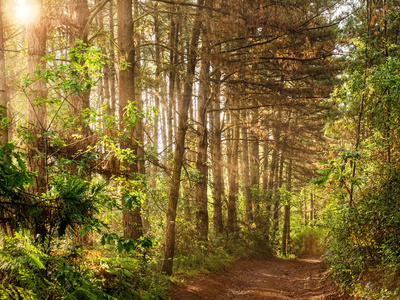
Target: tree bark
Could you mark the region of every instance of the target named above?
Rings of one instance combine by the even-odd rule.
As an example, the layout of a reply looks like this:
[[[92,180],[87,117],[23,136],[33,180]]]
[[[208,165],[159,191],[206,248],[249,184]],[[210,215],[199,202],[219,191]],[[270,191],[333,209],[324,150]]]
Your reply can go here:
[[[175,15],[171,15],[170,26],[170,60],[169,83],[168,97],[167,116],[167,144],[168,142],[167,149],[167,163],[169,163],[173,149],[173,143],[174,145],[173,136],[174,132],[173,127],[173,119],[174,119],[173,115],[175,114],[174,110],[175,104],[175,95],[176,73],[176,57],[175,53],[177,52],[177,47],[178,25],[176,21]]]
[[[263,156],[264,154],[263,162],[263,166],[262,185],[263,195],[265,195],[264,199],[268,202],[265,204],[266,214],[265,219],[262,218],[261,213],[262,212],[255,212],[256,218],[255,216],[255,221],[256,225],[261,224],[265,224],[266,228],[265,229],[267,238],[269,238],[270,224],[271,207],[271,203],[268,195],[269,191],[269,169],[270,165],[269,156],[269,127],[267,130],[267,134],[268,134],[265,141],[263,145]]]
[[[291,206],[290,197],[287,202],[284,206],[284,221],[282,233],[282,238],[281,253],[286,256],[288,255],[290,243],[290,212]],[[287,168],[287,191],[291,193],[292,187],[292,159],[290,159]]]
[[[173,261],[175,249],[175,226],[177,207],[179,195],[181,171],[183,163],[183,159],[185,151],[185,138],[188,125],[188,113],[190,104],[192,100],[193,86],[196,63],[198,46],[200,34],[201,21],[199,12],[198,10],[194,22],[187,66],[187,76],[185,82],[183,96],[178,108],[179,115],[178,122],[178,129],[176,137],[176,142],[172,172],[169,190],[169,197],[167,206],[166,225],[165,243],[164,252],[164,260],[162,270],[168,275],[172,275],[173,267]],[[204,4],[204,0],[198,0],[197,5],[201,6]]]
[[[262,187],[265,192],[266,191],[268,190],[269,173],[269,136],[267,136],[265,141],[263,144],[263,153],[264,157],[263,162],[263,168]]]
[[[0,1],[0,120],[8,116],[8,108],[7,110],[8,103],[8,93],[6,72],[5,61],[5,50],[4,31],[4,27],[3,18],[4,12],[3,1]],[[8,236],[12,236],[14,228],[13,223],[14,217],[11,212],[7,209],[1,211],[0,217],[4,220],[2,228]],[[0,147],[3,146],[9,142],[9,132],[8,127],[0,127],[0,140],[1,142]]]
[[[153,147],[156,154],[156,158],[155,159],[158,163],[158,152],[159,138],[160,110],[160,85],[161,77],[160,79],[161,72],[160,49],[160,25],[158,9],[158,3],[156,3],[155,6],[154,24],[155,38],[155,52],[156,68],[155,77],[156,75],[155,82],[155,108],[158,113],[154,119],[153,142]],[[151,171],[151,185],[153,189],[156,189],[157,182],[156,179],[158,169],[157,163],[152,166]]]
[[[124,161],[123,165],[127,173],[126,177],[127,181],[137,178],[139,172],[138,153],[138,146],[132,137],[134,137],[134,129],[123,121],[126,114],[126,110],[130,102],[134,103],[135,97],[135,73],[136,61],[134,45],[132,37],[133,33],[132,1],[128,0],[117,0],[118,26],[118,41],[120,61],[127,63],[127,68],[119,68],[119,103],[120,131],[124,133],[121,139],[120,144],[121,149],[131,149],[136,161]],[[142,226],[141,211],[139,206],[135,205],[131,210],[124,206],[123,217],[123,229],[125,238],[137,239],[143,235]],[[130,189],[128,182],[126,188]],[[126,205],[123,200],[123,205]]]
[[[229,182],[228,208],[227,206],[227,229],[229,233],[234,232],[237,228],[237,210],[236,206],[238,191],[238,161],[239,139],[239,126],[237,123],[237,118],[232,118],[234,123],[233,128],[233,141],[231,142],[232,146],[231,157],[231,161],[229,165],[230,171]],[[236,107],[237,105],[237,100],[234,100],[233,106]]]
[[[251,127],[252,127],[250,138],[250,150],[251,148],[250,157],[250,164],[249,168],[250,172],[250,178],[251,200],[252,206],[254,211],[256,215],[260,215],[260,200],[258,196],[259,184],[259,176],[260,178],[259,169],[259,141],[258,136],[256,131],[258,120],[258,109],[254,109],[252,113]]]
[[[200,82],[197,113],[197,135],[196,139],[197,143],[197,155],[196,166],[199,176],[196,186],[196,191],[195,198],[197,206],[196,214],[197,224],[197,229],[200,240],[206,240],[208,236],[208,231],[209,227],[208,220],[208,199],[207,195],[208,179],[207,150],[208,143],[207,122],[207,110],[210,91],[210,82],[209,78],[210,66],[210,47],[207,35],[208,25],[206,20],[203,29],[203,37],[202,41],[203,51],[200,74]]]
[[[250,180],[249,167],[250,167],[249,162],[249,154],[248,129],[247,122],[246,124],[244,120],[244,126],[243,124],[241,128],[242,134],[242,168],[243,188],[243,192],[245,200],[245,223],[250,224],[253,220],[253,216],[251,190]],[[244,112],[242,112],[242,119],[246,120],[247,114]]]
[[[7,91],[6,77],[5,58],[5,49],[4,34],[3,13],[4,15],[3,8],[3,1],[0,1],[0,120],[7,117],[7,108],[8,104]],[[8,127],[0,127],[0,140],[2,145],[8,144]]]
[[[27,103],[28,113],[27,111],[28,133],[36,139],[27,143],[28,147],[27,158],[27,166],[30,171],[37,172],[34,185],[31,189],[32,193],[39,195],[47,191],[47,143],[44,134],[47,129],[47,104],[43,101],[47,96],[46,82],[42,79],[38,79],[32,83],[29,87]],[[41,0],[28,0],[26,4],[33,8],[34,16],[27,26],[28,54],[28,72],[32,75],[39,69],[45,68],[44,61],[40,60],[46,55],[47,29],[45,25]],[[42,102],[38,105],[35,101]]]
[[[81,133],[83,137],[82,142],[78,144],[70,150],[74,152],[83,148],[84,150],[88,145],[88,138],[91,134],[90,126],[86,122],[82,122],[81,115],[84,110],[90,108],[90,90],[85,90],[77,94],[75,93],[71,94],[69,101],[71,105],[70,110],[71,116],[76,119],[78,129],[81,126]],[[88,43],[88,39],[89,29],[86,25],[89,18],[89,9],[87,0],[72,0],[71,3],[71,19],[74,25],[75,32],[72,35],[70,41],[70,47],[76,46],[76,39],[82,40],[86,44]]]
[[[109,0],[109,20],[110,34],[109,39],[110,53],[109,57],[110,63],[110,73],[109,77],[110,97],[110,106],[111,110],[110,114],[114,116],[115,114],[116,116],[116,95],[115,90],[116,92],[115,83],[115,73],[116,75],[115,66],[115,52],[114,54],[115,49],[114,24],[114,0]]]
[[[221,72],[217,71],[215,75],[215,82],[216,82],[213,86],[212,98],[214,111],[211,114],[213,115],[212,138],[211,142],[212,156],[212,161],[213,183],[214,186],[213,191],[213,201],[214,215],[213,213],[214,230],[216,234],[222,234],[223,232],[222,204],[222,199],[224,187],[223,181],[222,168],[222,153],[221,146],[222,134],[221,125],[220,100],[220,84]]]
[[[314,220],[314,195],[311,191],[310,196],[310,218],[309,218],[311,222]]]

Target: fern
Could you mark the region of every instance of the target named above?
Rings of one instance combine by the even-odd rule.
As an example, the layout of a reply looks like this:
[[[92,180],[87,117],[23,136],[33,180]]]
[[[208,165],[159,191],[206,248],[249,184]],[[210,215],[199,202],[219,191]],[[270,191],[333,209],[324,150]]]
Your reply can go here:
[[[99,290],[91,290],[84,288],[76,288],[74,292],[70,294],[65,298],[63,299],[68,300],[119,300],[116,298],[106,294]]]
[[[29,290],[16,286],[14,286],[10,284],[0,284],[0,300],[39,300],[33,292]]]

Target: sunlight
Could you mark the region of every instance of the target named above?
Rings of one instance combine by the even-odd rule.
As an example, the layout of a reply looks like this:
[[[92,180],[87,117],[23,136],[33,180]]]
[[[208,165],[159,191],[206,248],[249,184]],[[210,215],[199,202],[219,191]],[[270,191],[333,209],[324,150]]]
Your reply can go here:
[[[15,15],[17,19],[21,22],[29,23],[33,21],[35,19],[39,12],[39,8],[35,5],[25,3],[28,1],[24,0],[16,0]]]

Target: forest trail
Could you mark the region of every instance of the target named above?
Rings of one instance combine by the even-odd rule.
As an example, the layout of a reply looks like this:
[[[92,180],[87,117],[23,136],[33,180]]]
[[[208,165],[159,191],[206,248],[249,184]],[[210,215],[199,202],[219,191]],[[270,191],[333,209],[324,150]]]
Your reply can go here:
[[[321,260],[314,258],[308,258],[288,260],[273,258],[269,260],[244,260],[227,267],[219,272],[193,279],[187,280],[184,286],[177,287],[172,296],[172,300],[251,300],[265,299],[276,300],[286,299],[323,300],[332,300],[340,298],[334,285],[329,280],[326,268]]]

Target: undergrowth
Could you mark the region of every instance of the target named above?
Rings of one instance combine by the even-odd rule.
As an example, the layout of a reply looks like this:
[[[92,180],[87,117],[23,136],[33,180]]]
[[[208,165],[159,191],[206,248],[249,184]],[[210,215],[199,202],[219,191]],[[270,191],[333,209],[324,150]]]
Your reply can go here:
[[[167,299],[168,291],[172,281],[166,276],[161,275],[155,263],[148,259],[143,259],[143,255],[134,251],[129,253],[118,253],[115,249],[85,250],[74,248],[63,250],[56,250],[46,253],[42,247],[34,243],[34,238],[27,232],[15,232],[15,237],[2,236],[3,247],[0,251],[0,300],[7,300],[23,299],[34,300],[57,299],[79,300],[92,299],[104,300],[121,299]]]
[[[400,230],[400,208],[399,204],[400,194],[400,172],[394,170],[380,185],[372,186],[359,201],[356,206],[351,207],[346,205],[331,207],[327,214],[327,225],[330,230],[331,237],[325,259],[329,264],[333,278],[352,295],[360,299],[400,299]]]

